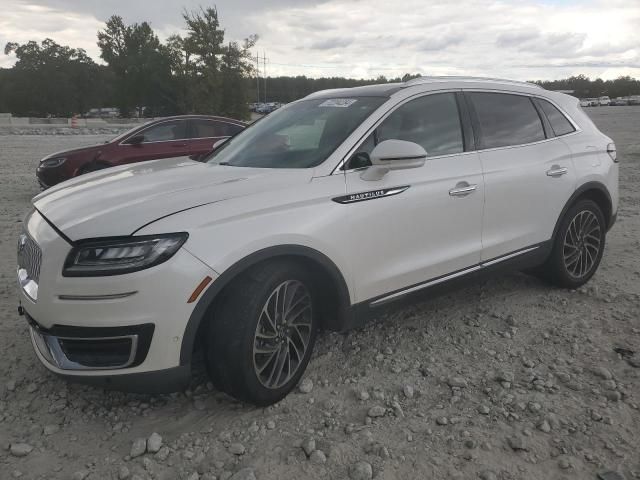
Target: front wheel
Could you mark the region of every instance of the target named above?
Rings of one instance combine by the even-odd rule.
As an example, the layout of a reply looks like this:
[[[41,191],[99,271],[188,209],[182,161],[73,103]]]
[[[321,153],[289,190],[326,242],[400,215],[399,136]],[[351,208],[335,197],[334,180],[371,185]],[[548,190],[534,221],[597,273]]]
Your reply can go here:
[[[570,208],[563,219],[556,235],[552,252],[543,269],[548,280],[557,285],[566,288],[577,288],[583,285],[595,274],[604,253],[606,229],[604,216],[599,206],[591,200],[581,200]]]
[[[208,372],[215,386],[238,399],[262,406],[272,404],[282,399],[295,387],[305,370],[310,358],[315,341],[317,329],[317,318],[312,279],[302,267],[294,263],[284,262],[274,262],[261,265],[241,275],[223,293],[217,304],[210,322],[206,342]]]

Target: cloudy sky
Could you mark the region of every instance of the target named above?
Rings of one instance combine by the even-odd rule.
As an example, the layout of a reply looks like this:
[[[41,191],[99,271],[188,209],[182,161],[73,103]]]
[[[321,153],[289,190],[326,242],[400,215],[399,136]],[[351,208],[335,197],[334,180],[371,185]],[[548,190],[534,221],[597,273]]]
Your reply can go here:
[[[98,61],[96,33],[111,14],[119,14],[128,22],[149,21],[162,39],[183,29],[181,11],[216,4],[228,39],[238,40],[256,33],[261,37],[255,52],[267,56],[267,70],[270,75],[344,76],[355,77],[397,76],[406,73],[497,76],[518,79],[554,79],[580,73],[608,78],[624,75],[640,76],[640,0],[402,0],[219,0],[214,3],[206,0],[0,0],[0,46],[9,41],[23,42],[50,37],[60,43],[83,48]],[[0,67],[10,67],[16,59],[0,51]]]

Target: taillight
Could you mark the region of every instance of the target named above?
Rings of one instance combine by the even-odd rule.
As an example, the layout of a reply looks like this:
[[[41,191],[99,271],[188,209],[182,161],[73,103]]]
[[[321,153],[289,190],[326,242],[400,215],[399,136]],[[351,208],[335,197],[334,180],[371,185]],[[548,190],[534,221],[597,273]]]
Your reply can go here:
[[[607,146],[607,152],[613,161],[617,163],[618,162],[617,158],[617,154],[616,147],[614,143],[609,143]]]

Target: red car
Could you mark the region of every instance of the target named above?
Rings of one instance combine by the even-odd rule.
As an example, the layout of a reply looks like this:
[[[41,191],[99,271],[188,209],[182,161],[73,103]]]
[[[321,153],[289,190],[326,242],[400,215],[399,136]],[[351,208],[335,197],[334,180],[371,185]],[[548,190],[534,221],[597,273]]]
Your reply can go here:
[[[219,140],[232,136],[246,128],[246,124],[238,120],[222,117],[188,115],[184,116],[168,117],[150,122],[130,130],[103,144],[55,153],[42,159],[36,171],[37,178],[42,188],[47,188],[73,177],[89,172],[114,166],[155,159],[184,156],[199,160],[213,150],[213,145]]]

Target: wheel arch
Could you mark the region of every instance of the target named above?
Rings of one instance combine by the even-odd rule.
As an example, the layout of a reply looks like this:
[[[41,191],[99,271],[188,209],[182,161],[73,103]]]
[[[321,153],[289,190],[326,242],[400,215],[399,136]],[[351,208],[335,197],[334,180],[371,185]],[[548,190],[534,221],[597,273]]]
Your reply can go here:
[[[322,253],[312,248],[299,245],[280,245],[263,249],[253,253],[232,265],[219,276],[204,293],[197,303],[188,320],[182,340],[180,356],[180,365],[190,364],[196,341],[210,314],[220,293],[237,277],[251,268],[263,262],[282,260],[293,260],[304,264],[311,272],[316,282],[315,287],[319,288],[321,315],[321,326],[326,329],[339,331],[348,328],[351,324],[352,311],[349,291],[344,276],[332,260]]]
[[[607,229],[611,228],[615,219],[612,210],[612,201],[610,193],[604,184],[596,181],[592,181],[584,184],[577,188],[566,203],[556,222],[553,233],[552,239],[555,240],[559,228],[562,221],[570,207],[580,200],[585,199],[593,200],[601,209],[605,217]]]

